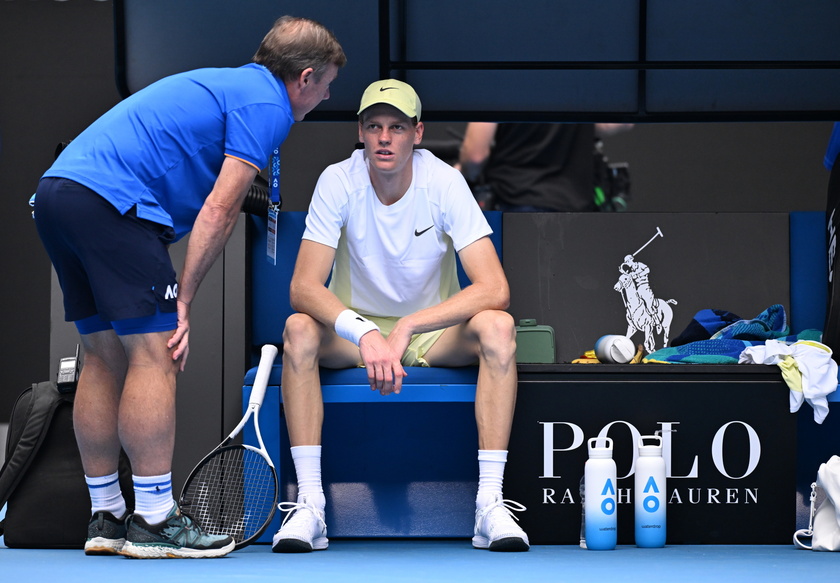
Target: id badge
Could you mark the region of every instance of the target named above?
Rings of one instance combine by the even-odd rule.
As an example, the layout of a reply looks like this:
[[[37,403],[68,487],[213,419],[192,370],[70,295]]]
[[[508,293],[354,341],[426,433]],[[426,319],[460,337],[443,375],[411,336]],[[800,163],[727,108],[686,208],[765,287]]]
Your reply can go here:
[[[267,232],[267,258],[270,264],[276,266],[276,254],[278,219],[278,214],[282,204],[282,200],[280,196],[280,146],[277,146],[273,151],[270,157],[270,169],[269,192],[271,203],[269,206]]]
[[[268,214],[267,233],[267,259],[271,265],[276,265],[276,252],[277,238],[278,216],[278,205],[273,204],[269,206]]]

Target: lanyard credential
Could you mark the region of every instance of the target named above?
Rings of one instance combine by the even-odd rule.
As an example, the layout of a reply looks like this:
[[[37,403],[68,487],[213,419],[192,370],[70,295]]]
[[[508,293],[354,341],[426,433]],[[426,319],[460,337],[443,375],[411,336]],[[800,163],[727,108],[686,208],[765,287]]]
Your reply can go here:
[[[267,259],[272,265],[276,265],[276,253],[277,233],[278,215],[282,202],[280,194],[280,148],[278,145],[273,151],[270,157],[269,180],[269,188],[270,202],[268,211],[267,240]]]

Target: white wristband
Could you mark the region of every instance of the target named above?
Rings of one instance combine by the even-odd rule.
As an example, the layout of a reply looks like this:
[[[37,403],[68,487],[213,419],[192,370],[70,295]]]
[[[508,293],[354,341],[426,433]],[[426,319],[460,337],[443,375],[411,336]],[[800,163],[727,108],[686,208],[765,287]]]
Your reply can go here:
[[[335,331],[339,336],[352,342],[358,346],[361,338],[364,334],[373,330],[380,330],[376,324],[360,315],[353,310],[347,309],[340,313],[335,322]]]

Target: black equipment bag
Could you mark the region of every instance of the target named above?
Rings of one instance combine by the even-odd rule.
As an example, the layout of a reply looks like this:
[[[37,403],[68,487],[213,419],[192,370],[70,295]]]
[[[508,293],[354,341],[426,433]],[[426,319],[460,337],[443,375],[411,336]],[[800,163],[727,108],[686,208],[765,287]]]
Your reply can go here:
[[[6,460],[0,472],[0,507],[7,503],[6,516],[0,527],[7,547],[14,548],[80,548],[84,546],[91,509],[90,500],[73,428],[73,393],[59,393],[55,382],[40,382],[23,391],[14,405],[9,425],[6,447]],[[123,452],[119,469],[121,486],[129,508],[133,507],[133,493],[130,464]]]

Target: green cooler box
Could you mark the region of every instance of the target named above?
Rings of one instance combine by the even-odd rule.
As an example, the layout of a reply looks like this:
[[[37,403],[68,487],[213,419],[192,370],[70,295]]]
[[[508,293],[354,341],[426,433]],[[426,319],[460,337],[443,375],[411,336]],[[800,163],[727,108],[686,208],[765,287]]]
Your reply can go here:
[[[546,325],[537,325],[535,319],[521,319],[516,329],[516,363],[555,363],[555,340],[553,327]]]

